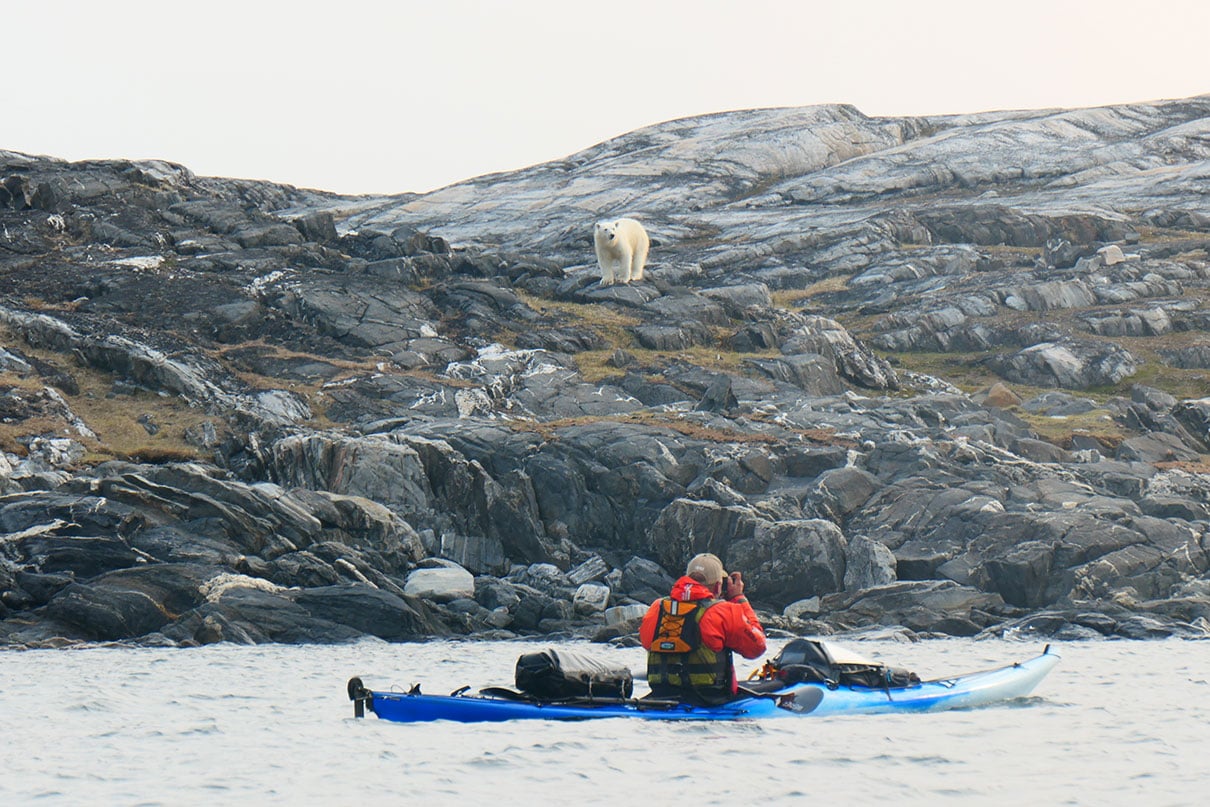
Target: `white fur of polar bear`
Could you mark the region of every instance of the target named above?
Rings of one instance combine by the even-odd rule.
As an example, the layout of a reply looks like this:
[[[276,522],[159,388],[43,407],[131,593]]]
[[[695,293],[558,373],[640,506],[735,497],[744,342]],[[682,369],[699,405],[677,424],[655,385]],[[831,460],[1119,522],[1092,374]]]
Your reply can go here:
[[[634,219],[623,218],[612,221],[597,222],[594,228],[594,247],[601,274],[601,286],[609,286],[616,282],[625,284],[642,280],[650,243],[648,235],[642,225]]]

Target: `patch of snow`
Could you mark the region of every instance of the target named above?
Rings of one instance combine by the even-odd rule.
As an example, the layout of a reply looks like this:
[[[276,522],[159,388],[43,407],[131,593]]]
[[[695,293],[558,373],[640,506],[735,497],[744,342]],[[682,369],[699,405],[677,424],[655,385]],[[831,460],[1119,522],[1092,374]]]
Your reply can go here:
[[[124,258],[113,259],[106,262],[110,264],[130,268],[138,272],[145,271],[150,271],[158,268],[165,262],[166,258],[161,255],[156,255],[152,256],[135,256]]]
[[[274,270],[274,271],[253,279],[248,285],[244,287],[244,290],[252,294],[259,295],[270,285],[279,281],[291,274],[290,270]]]
[[[490,414],[492,410],[491,400],[487,394],[479,389],[465,389],[456,391],[454,396],[459,418],[464,419],[478,414],[483,415]]]
[[[262,578],[255,578],[240,574],[226,573],[221,573],[200,585],[199,592],[211,603],[218,602],[227,591],[238,588],[251,588],[273,593],[280,591],[283,587]]]

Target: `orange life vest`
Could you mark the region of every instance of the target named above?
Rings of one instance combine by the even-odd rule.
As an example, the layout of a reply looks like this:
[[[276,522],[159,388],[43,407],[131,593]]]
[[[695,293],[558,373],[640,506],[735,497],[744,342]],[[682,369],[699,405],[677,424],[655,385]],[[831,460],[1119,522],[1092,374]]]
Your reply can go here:
[[[707,610],[721,601],[713,599],[690,601],[682,601],[667,597],[661,600],[653,638],[648,651],[648,682],[654,696],[673,697],[710,704],[722,703],[731,699],[730,682],[732,666],[730,649],[715,653],[701,641],[700,623]]]

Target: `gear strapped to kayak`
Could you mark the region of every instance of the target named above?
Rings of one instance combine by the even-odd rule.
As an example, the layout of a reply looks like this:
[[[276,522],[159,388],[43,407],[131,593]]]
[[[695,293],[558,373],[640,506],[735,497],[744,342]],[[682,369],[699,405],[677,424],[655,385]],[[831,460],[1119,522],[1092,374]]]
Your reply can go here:
[[[787,643],[773,660],[769,661],[751,677],[763,682],[775,682],[781,686],[802,683],[822,683],[833,689],[841,685],[885,689],[902,688],[920,684],[920,679],[915,673],[868,660],[837,646],[813,639],[799,638]]]
[[[723,703],[731,698],[730,684],[731,658],[730,650],[713,651],[702,642],[700,623],[707,610],[721,601],[713,599],[692,601],[680,601],[665,597],[660,603],[654,638],[648,650],[648,682],[655,697],[675,696],[706,703]]]
[[[519,656],[515,669],[515,683],[520,692],[544,699],[559,699],[600,696],[618,698],[629,698],[633,690],[633,675],[628,667],[611,665],[585,655],[564,650],[548,649]]]

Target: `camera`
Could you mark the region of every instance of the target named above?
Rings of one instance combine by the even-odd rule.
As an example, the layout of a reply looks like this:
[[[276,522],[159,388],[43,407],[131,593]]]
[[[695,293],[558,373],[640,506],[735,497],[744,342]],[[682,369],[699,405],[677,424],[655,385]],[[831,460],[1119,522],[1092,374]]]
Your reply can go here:
[[[725,576],[723,576],[722,581],[721,595],[724,600],[728,597],[729,578]]]

